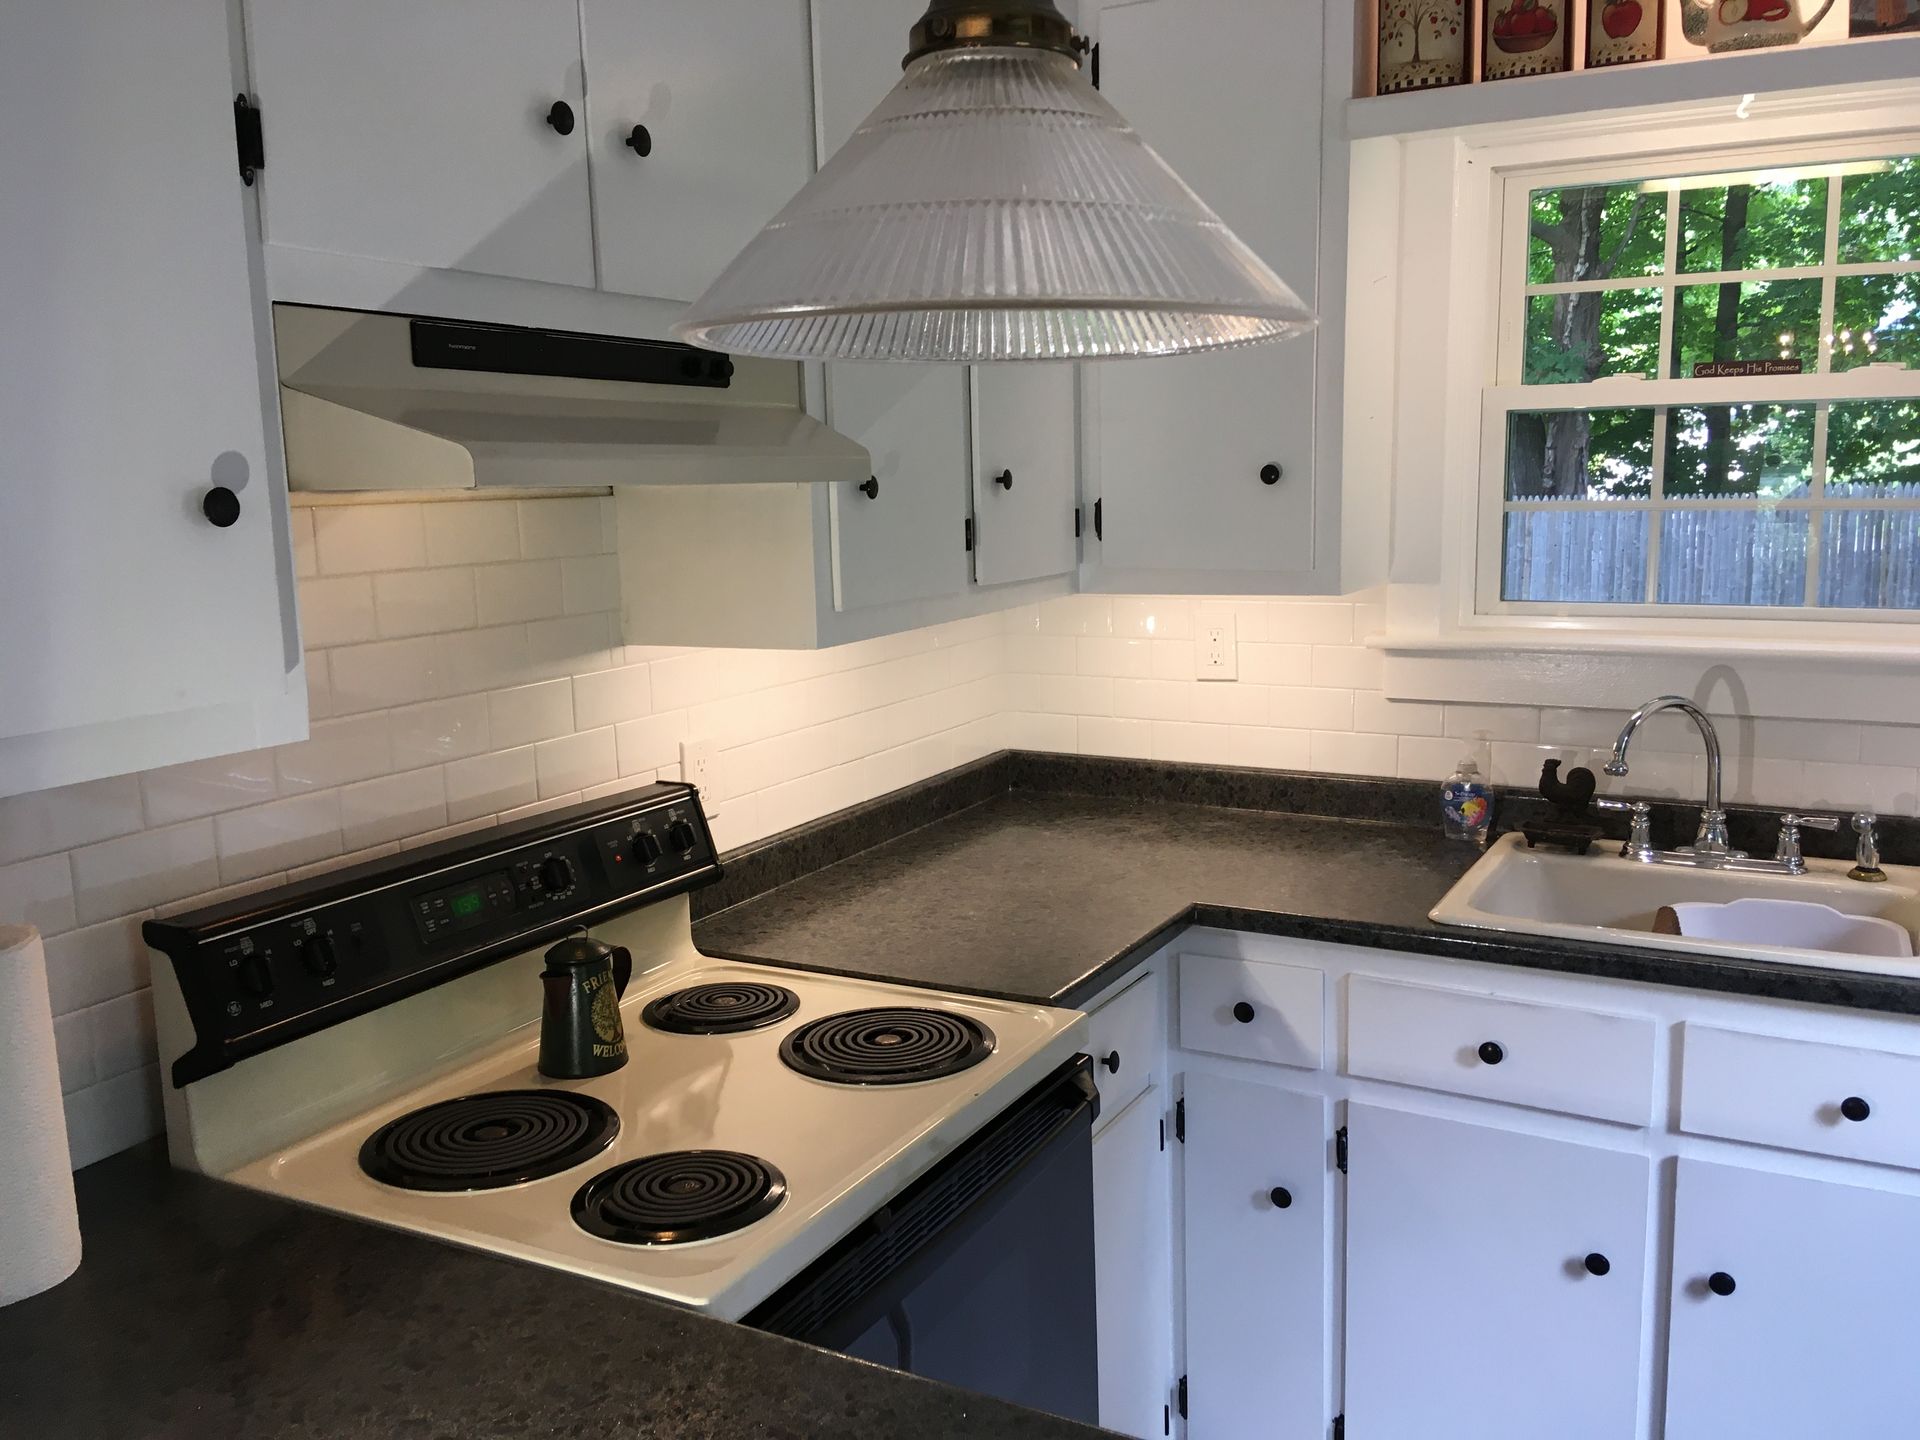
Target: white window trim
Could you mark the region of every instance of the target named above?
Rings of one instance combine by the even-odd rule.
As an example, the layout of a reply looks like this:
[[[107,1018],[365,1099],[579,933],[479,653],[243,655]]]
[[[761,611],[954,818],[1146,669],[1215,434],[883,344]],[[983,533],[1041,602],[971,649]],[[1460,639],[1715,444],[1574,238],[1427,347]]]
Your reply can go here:
[[[1580,697],[1581,655],[1590,656],[1618,683],[1630,683],[1636,656],[1648,681],[1743,656],[1780,664],[1810,660],[1856,672],[1920,671],[1920,636],[1909,621],[1796,617],[1788,612],[1680,614],[1665,606],[1650,614],[1482,613],[1478,593],[1490,407],[1514,401],[1500,386],[1500,301],[1507,178],[1529,172],[1617,174],[1629,167],[1649,176],[1753,168],[1764,156],[1852,158],[1920,130],[1920,82],[1854,93],[1817,92],[1698,103],[1630,114],[1577,117],[1444,135],[1363,140],[1355,144],[1355,166],[1398,183],[1355,186],[1351,234],[1393,233],[1370,268],[1357,241],[1350,285],[1347,444],[1350,485],[1359,466],[1376,466],[1389,477],[1393,503],[1387,598],[1388,691],[1408,699],[1502,698],[1513,703],[1614,704],[1618,695]],[[1686,403],[1767,399],[1760,381],[1618,381],[1637,403],[1656,403],[1683,383]],[[1852,398],[1913,394],[1913,372],[1853,371],[1822,378]],[[1370,331],[1392,337],[1390,361],[1361,341]],[[1889,693],[1854,716],[1866,720],[1897,706]],[[1896,717],[1910,721],[1917,703],[1907,694]],[[1535,405],[1555,387],[1530,386],[1526,398]],[[1831,690],[1817,712],[1835,713]]]

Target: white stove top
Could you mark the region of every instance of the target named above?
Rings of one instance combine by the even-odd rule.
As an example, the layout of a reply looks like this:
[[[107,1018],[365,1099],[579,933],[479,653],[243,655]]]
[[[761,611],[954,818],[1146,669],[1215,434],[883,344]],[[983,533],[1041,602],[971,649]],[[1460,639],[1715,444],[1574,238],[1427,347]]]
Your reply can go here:
[[[707,959],[686,947],[660,968],[636,975],[621,1004],[631,1060],[612,1075],[577,1081],[548,1081],[536,1071],[537,1023],[520,1028],[482,1054],[327,1128],[226,1172],[227,1179],[319,1207],[601,1279],[727,1318],[738,1319],[1086,1044],[1086,1019],[1075,1012],[852,979]],[[620,1131],[610,1147],[562,1173],[498,1189],[448,1193],[410,1192],[374,1180],[361,1171],[361,1143],[385,1123],[425,1105],[481,1091],[560,1088],[599,1098],[618,1113]],[[788,1193],[772,1213],[732,1233],[679,1245],[631,1245],[596,1237],[574,1223],[570,1203],[582,1184],[611,1167],[655,1153],[690,1149],[736,1150],[769,1163],[784,1176]],[[914,1083],[864,1086],[825,1082],[796,1073],[778,1055],[782,1038],[809,1021],[844,1011],[878,1006],[933,1008],[973,1019],[994,1035],[993,1053],[960,1073]],[[797,1012],[762,1029],[728,1036],[668,1034],[646,1025],[639,1012],[654,998],[694,984],[745,979],[787,987],[800,998]],[[619,944],[621,921],[595,928],[600,937]]]

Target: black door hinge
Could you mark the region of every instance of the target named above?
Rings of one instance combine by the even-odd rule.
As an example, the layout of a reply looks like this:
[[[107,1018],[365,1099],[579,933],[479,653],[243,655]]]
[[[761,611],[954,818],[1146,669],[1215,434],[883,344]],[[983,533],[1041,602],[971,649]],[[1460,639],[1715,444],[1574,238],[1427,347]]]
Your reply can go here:
[[[1188,1418],[1188,1377],[1183,1375],[1178,1379],[1176,1404],[1178,1413],[1182,1419]]]
[[[239,174],[245,185],[252,186],[258,171],[264,169],[264,155],[261,113],[245,94],[240,94],[233,102],[237,155]]]
[[[1093,88],[1100,89],[1101,81],[1101,46],[1097,43],[1092,46],[1089,65],[1090,73],[1090,80]]]
[[[1103,499],[1096,499],[1093,509],[1094,511],[1093,518],[1094,532],[1096,539],[1103,538]]]
[[[1345,1427],[1344,1414],[1336,1416],[1332,1423],[1332,1440],[1344,1440]]]
[[[1176,1101],[1175,1118],[1175,1135],[1177,1140],[1184,1143],[1186,1139],[1186,1110],[1184,1096]]]
[[[974,548],[974,520],[970,517],[965,520],[964,547],[967,552],[972,552]]]
[[[1337,1170],[1344,1174],[1348,1172],[1349,1164],[1349,1140],[1347,1127],[1343,1126],[1336,1131],[1335,1142],[1335,1156]]]
[[[1076,506],[1073,511],[1073,534],[1076,539],[1081,538],[1083,526],[1082,507]]]
[[[1159,1149],[1164,1153],[1166,1146],[1166,1124],[1164,1118],[1159,1123]]]
[[[1171,1406],[1163,1406],[1163,1435],[1170,1435]]]

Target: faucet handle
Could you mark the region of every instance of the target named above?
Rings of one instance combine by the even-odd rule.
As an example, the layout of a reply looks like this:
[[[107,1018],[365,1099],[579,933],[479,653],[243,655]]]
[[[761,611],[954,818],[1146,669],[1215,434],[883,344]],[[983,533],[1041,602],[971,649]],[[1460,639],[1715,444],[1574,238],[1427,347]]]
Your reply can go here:
[[[1803,873],[1805,868],[1801,849],[1800,832],[1802,828],[1813,828],[1830,831],[1838,831],[1841,822],[1838,816],[1804,815],[1789,813],[1781,816],[1775,859],[1784,863],[1795,873]]]
[[[1620,851],[1622,858],[1649,859],[1656,853],[1651,839],[1651,803],[1643,801],[1628,801],[1602,796],[1593,801],[1595,807],[1603,810],[1627,813],[1630,817],[1630,835]]]

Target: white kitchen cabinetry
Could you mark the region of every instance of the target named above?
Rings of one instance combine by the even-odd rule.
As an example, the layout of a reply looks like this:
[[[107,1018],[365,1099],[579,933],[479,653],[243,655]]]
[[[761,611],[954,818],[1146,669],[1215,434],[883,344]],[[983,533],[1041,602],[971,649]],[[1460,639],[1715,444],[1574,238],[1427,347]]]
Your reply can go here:
[[[12,363],[0,392],[0,493],[0,795],[299,738],[306,733],[306,695],[294,616],[284,480],[259,327],[258,257],[252,202],[236,166],[233,98],[243,87],[235,17],[224,0],[106,0],[86,6],[32,4],[9,7],[0,48],[0,119],[15,141],[0,149],[0,314]],[[239,515],[222,529],[202,511],[213,488],[232,490]]]
[[[1920,1434],[1920,1365],[1914,1353],[1920,1330],[1920,1197],[1683,1158],[1678,1164],[1665,1429],[1670,1440],[1722,1435],[1747,1440],[1795,1440],[1807,1436],[1891,1436]]]
[[[976,366],[972,372],[973,429],[972,504],[975,517],[974,580],[983,586],[1072,573],[1078,558],[1076,523],[1075,367],[1059,364]]]
[[[1327,1293],[1330,1274],[1328,1184],[1330,1145],[1327,1101],[1321,1096],[1201,1073],[1189,1073],[1184,1090],[1183,1218],[1189,1434],[1213,1440],[1247,1436],[1269,1440],[1325,1440],[1331,1418],[1329,1405]]]
[[[586,287],[596,283],[578,0],[325,0],[248,0],[248,38],[254,90],[263,108],[267,165],[261,184],[265,239],[276,246]]]
[[[808,3],[798,0],[580,0],[581,41],[587,80],[587,132],[601,288],[691,302],[808,180],[814,160]]]
[[[1294,591],[1334,589],[1337,566],[1337,475],[1316,465],[1317,362],[1323,341],[1312,335],[1215,355],[1087,365],[1083,489],[1101,502],[1099,536],[1090,553],[1089,586],[1105,590]],[[1321,306],[1323,65],[1322,6],[1230,0],[1086,0],[1082,17],[1100,46],[1101,89],[1146,141],[1311,306]]]
[[[1494,1440],[1617,1440],[1635,1433],[1638,1418],[1650,1165],[1646,1156],[1366,1105],[1348,1109],[1346,1281],[1346,1412],[1350,1433],[1394,1439],[1472,1435]],[[1715,1433],[1682,1429],[1675,1436]]]
[[[1171,1382],[1171,1273],[1168,1243],[1170,1198],[1163,1141],[1163,1091],[1154,1086],[1110,1118],[1104,1110],[1093,1150],[1100,1423],[1106,1428],[1139,1437],[1161,1437]]]

